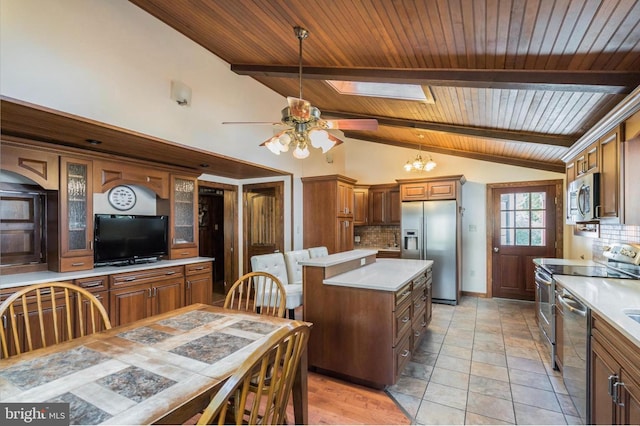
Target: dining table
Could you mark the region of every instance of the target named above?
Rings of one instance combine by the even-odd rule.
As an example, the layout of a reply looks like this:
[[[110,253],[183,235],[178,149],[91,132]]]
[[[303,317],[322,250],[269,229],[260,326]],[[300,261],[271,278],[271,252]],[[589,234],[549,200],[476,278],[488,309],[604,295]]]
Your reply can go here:
[[[291,324],[293,320],[239,311],[203,304],[195,304],[45,348],[0,360],[0,403],[69,403],[70,424],[117,424],[121,425],[182,424],[204,409],[217,391],[240,366],[246,358],[274,332]],[[294,420],[296,424],[307,424],[307,358],[305,349],[297,371],[293,389]]]

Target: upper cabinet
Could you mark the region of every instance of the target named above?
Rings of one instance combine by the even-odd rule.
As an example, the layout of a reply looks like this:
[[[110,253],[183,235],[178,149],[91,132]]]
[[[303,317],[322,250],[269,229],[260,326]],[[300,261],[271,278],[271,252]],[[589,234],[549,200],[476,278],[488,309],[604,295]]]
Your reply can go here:
[[[368,186],[355,186],[353,190],[354,199],[353,203],[353,224],[357,226],[360,225],[368,225],[369,203],[369,193]]]
[[[354,187],[356,180],[340,175],[331,175],[302,178],[303,188],[303,247],[326,246],[330,254],[353,249],[354,223]]]
[[[170,223],[170,259],[176,259],[194,257],[198,255],[197,236],[197,179],[194,177],[171,175],[171,191],[170,202],[171,206]]]
[[[59,223],[59,262],[56,256],[49,256],[50,264],[55,271],[64,272],[91,269],[93,268],[93,224],[92,161],[61,156],[60,160]]]
[[[121,162],[98,161],[94,161],[94,191],[98,193],[108,192],[112,188],[119,185],[128,184],[145,186],[156,193],[159,197],[165,199],[169,198],[169,172],[152,168],[147,166],[142,167],[135,164],[125,164]]]
[[[400,190],[399,185],[395,184],[389,185],[379,185],[371,186],[369,190],[369,225],[400,225]]]
[[[453,200],[457,199],[460,190],[459,186],[465,182],[464,176],[461,175],[457,176],[448,176],[435,178],[407,179],[397,180],[400,184],[400,193],[401,201],[418,201],[441,200]]]

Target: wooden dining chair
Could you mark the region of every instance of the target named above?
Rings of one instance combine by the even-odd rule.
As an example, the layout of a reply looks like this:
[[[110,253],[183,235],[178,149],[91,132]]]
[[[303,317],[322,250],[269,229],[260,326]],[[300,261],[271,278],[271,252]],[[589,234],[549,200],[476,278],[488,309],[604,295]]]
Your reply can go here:
[[[294,381],[302,354],[307,345],[310,329],[308,325],[295,320],[272,335],[247,358],[239,368],[225,383],[213,398],[199,419],[198,424],[270,424],[286,424],[286,410]]]
[[[3,357],[8,358],[10,353],[16,355],[90,334],[106,329],[110,329],[111,325],[108,314],[104,307],[94,295],[79,286],[63,282],[37,284],[27,286],[14,293],[0,304],[0,317],[5,321],[6,327],[0,326],[0,336]]]
[[[242,276],[232,285],[227,294],[225,300],[224,307],[232,309],[255,312],[262,314],[280,317],[284,317],[286,310],[286,293],[283,285],[278,278],[271,274],[266,272],[251,272]]]

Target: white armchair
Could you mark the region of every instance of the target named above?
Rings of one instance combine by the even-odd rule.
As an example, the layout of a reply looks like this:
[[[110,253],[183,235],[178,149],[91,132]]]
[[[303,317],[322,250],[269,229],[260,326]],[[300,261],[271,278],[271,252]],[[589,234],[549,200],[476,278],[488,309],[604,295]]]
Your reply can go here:
[[[313,247],[308,249],[310,256],[310,258],[316,258],[321,257],[328,256],[328,251],[327,247],[323,246],[318,246],[320,247]]]
[[[269,254],[252,256],[251,261],[252,272],[267,272],[278,278],[283,285],[286,293],[286,307],[289,313],[289,318],[294,319],[294,309],[301,306],[303,302],[302,283],[290,283],[288,278],[284,255],[278,252]]]

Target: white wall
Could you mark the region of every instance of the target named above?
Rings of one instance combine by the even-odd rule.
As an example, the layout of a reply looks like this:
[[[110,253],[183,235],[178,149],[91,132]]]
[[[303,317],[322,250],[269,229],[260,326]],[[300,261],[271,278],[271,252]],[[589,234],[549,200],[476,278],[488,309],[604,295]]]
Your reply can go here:
[[[329,174],[344,174],[366,184],[387,183],[408,176],[401,167],[417,151],[349,139],[331,151],[329,158],[316,149],[305,161],[294,160],[290,155],[275,156],[257,145],[274,134],[269,126],[222,125],[222,121],[271,121],[278,120],[286,99],[248,77],[236,75],[229,70],[229,65],[132,4],[124,0],[1,0],[0,9],[0,92],[4,95],[184,144],[279,169],[293,174],[293,197],[286,200],[285,212],[293,205],[293,225],[286,228],[287,245],[293,235],[293,248],[302,248],[302,210],[300,177]],[[483,293],[485,289],[485,183],[563,178],[563,175],[439,154],[432,154],[438,166],[429,176],[464,174],[469,182],[463,186],[464,228],[464,255],[463,290]],[[182,108],[169,98],[172,79],[180,80],[192,88],[193,95],[192,106]],[[207,175],[205,180],[243,185],[228,179]]]

